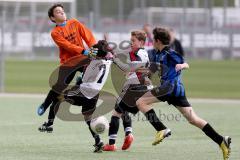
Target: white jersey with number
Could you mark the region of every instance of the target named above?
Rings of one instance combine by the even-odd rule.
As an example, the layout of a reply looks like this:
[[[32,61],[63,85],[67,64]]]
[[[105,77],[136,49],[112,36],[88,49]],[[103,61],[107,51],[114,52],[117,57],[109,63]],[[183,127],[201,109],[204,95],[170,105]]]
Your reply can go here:
[[[107,79],[110,69],[112,63],[113,62],[109,60],[97,59],[96,60],[92,60],[86,69],[85,73],[84,73],[82,81],[84,83],[80,84],[80,90],[83,95],[87,98],[90,99],[96,96],[100,91],[103,87]]]

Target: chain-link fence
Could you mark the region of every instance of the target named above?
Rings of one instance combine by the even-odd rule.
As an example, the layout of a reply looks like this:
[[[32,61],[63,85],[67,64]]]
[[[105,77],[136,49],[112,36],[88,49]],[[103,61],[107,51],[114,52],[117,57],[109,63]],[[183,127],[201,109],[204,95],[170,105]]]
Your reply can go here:
[[[84,23],[93,30],[97,39],[102,39],[104,33],[108,33],[109,41],[119,43],[123,40],[128,40],[130,30],[142,28],[145,23],[151,24],[153,27],[159,25],[169,26],[175,30],[185,49],[188,57],[193,58],[232,58],[240,56],[240,33],[239,0],[148,0],[64,0],[64,5],[69,18],[74,16],[80,21]],[[4,0],[0,1],[1,37],[0,35],[1,50],[5,57],[15,57],[31,59],[42,58],[51,59],[49,58],[57,59],[58,53],[49,33],[54,24],[50,22],[47,16],[47,11],[49,7],[56,0]]]
[[[167,26],[173,28],[176,32],[178,37],[181,41],[185,50],[187,58],[227,59],[240,57],[240,4],[240,0],[0,0],[0,17],[1,21],[0,28],[0,42],[1,46],[0,63],[0,91],[3,91],[4,67],[4,60],[6,57],[32,60],[30,59],[58,59],[58,51],[50,36],[50,29],[55,26],[48,18],[47,13],[49,6],[56,2],[62,2],[69,18],[74,17],[92,29],[97,39],[102,39],[105,32],[108,33],[109,42],[114,42],[118,44],[124,40],[129,40],[130,36],[130,31],[134,29],[141,29],[146,22],[153,27],[159,25]]]

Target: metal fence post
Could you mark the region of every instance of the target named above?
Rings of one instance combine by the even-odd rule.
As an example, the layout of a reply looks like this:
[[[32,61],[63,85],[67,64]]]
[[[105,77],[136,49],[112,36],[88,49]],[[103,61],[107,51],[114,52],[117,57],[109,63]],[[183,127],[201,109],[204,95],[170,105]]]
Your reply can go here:
[[[6,23],[4,23],[6,20],[6,5],[4,4],[2,11],[2,21],[3,23],[1,23],[1,46],[0,61],[0,92],[4,92],[4,87],[5,81],[4,83],[5,77],[5,65],[4,58],[5,60],[4,51],[4,38],[5,26],[4,24]]]

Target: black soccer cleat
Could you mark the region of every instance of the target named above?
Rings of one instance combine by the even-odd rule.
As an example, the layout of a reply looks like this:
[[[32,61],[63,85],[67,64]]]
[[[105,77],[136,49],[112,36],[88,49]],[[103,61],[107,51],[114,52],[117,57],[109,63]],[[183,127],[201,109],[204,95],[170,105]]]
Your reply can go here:
[[[99,142],[98,144],[93,145],[95,148],[93,152],[96,153],[101,153],[103,150],[104,143],[103,142]]]
[[[40,132],[44,132],[51,133],[53,131],[53,127],[46,122],[43,122],[45,123],[41,125],[38,129]]]

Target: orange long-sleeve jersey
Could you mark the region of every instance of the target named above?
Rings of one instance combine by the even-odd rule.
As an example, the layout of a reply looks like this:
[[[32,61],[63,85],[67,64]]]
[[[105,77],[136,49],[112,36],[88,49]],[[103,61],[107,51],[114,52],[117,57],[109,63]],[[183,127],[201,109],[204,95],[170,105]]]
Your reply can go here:
[[[71,19],[66,21],[66,25],[62,26],[57,26],[52,29],[51,34],[52,38],[59,48],[59,52],[60,62],[61,64],[66,63],[69,59],[74,57],[76,56],[86,58],[84,57],[86,56],[82,55],[82,51],[86,48],[84,48],[83,39],[90,48],[92,46],[97,43],[91,31],[77,20],[75,19]]]

